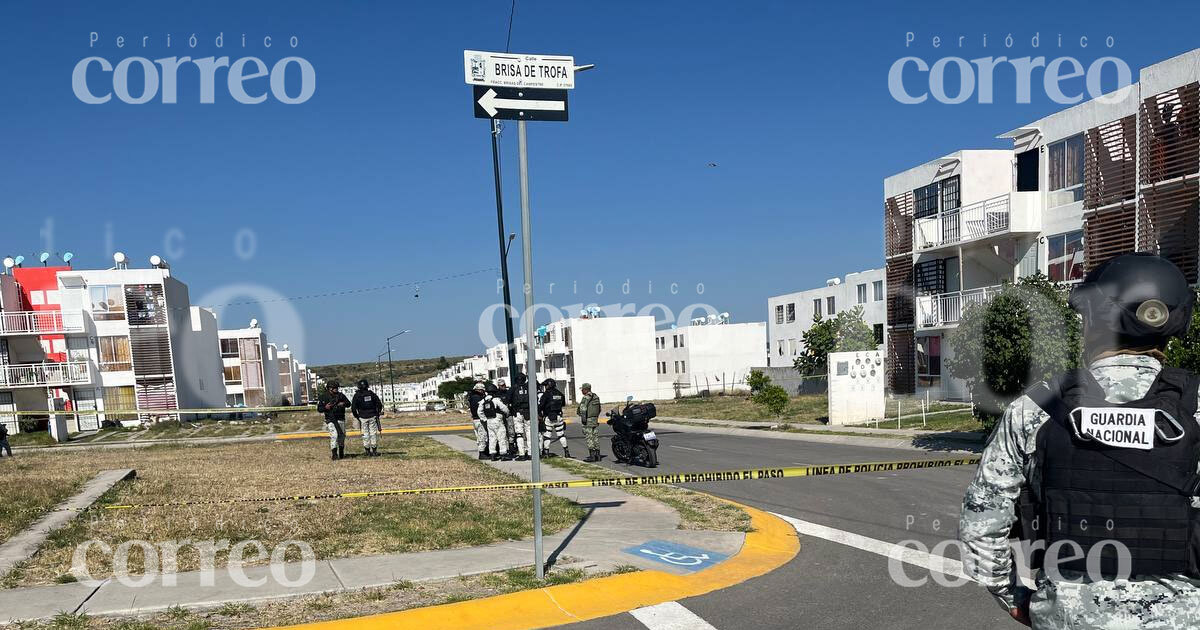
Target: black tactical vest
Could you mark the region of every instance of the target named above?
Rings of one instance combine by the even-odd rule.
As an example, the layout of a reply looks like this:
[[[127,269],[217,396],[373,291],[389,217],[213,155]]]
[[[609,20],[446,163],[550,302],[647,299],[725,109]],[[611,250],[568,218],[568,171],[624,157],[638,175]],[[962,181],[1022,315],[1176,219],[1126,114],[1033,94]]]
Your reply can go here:
[[[1200,459],[1200,429],[1195,418],[1200,377],[1182,369],[1164,367],[1142,399],[1122,404],[1107,403],[1102,387],[1087,369],[1066,374],[1030,391],[1029,397],[1051,416],[1037,435],[1036,462],[1040,479],[1022,499],[1022,528],[1026,539],[1043,541],[1048,548],[1058,541],[1057,569],[1087,573],[1089,556],[1104,578],[1177,574],[1200,577],[1200,513],[1190,502],[1200,488],[1197,466]],[[1154,409],[1155,431],[1151,450],[1110,446],[1080,433],[1080,415],[1099,408]],[[1129,550],[1130,566],[1121,567],[1118,547],[1110,542],[1117,541]],[[1073,559],[1078,552],[1070,542],[1081,546],[1083,558]]]
[[[487,419],[492,419],[496,418],[499,412],[496,404],[493,398],[489,397],[482,401],[479,407],[479,413]]]

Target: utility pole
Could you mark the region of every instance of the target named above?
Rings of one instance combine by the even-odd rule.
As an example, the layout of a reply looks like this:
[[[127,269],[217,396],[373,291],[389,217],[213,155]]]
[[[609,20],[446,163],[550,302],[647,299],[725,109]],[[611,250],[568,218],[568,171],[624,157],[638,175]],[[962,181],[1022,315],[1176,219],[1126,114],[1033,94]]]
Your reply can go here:
[[[510,381],[515,374],[517,366],[515,348],[514,329],[512,317],[512,309],[507,259],[511,238],[506,242],[503,206],[501,171],[499,149],[499,137],[501,130],[500,122],[494,119],[490,121],[491,126],[490,133],[493,163],[499,247],[503,295],[507,353]]]
[[[527,420],[527,434],[532,466],[531,480],[535,483],[541,482],[540,463],[540,442],[535,445],[533,440],[537,426],[537,389],[535,331],[533,317],[533,280],[530,201],[529,197],[526,120],[518,120],[519,171],[522,212],[522,233],[525,310],[525,343],[527,352],[525,373],[527,377],[530,416]],[[535,487],[533,491],[534,542],[536,578],[544,579],[544,568],[541,490]]]

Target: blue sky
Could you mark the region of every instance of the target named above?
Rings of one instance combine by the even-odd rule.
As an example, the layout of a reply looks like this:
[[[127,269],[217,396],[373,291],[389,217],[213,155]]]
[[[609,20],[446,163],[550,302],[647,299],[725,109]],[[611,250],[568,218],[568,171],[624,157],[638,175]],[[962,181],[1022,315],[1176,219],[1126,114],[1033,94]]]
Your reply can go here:
[[[48,219],[55,251],[74,251],[78,267],[108,267],[113,244],[141,266],[150,254],[165,252],[195,300],[234,285],[257,285],[285,297],[400,283],[495,267],[497,250],[487,122],[472,118],[469,88],[462,81],[462,49],[503,50],[510,2],[501,2],[5,3],[0,9],[1,101],[0,202],[5,218],[0,250],[29,257],[42,250]],[[571,122],[529,124],[536,296],[555,305],[663,302],[675,311],[698,301],[732,313],[735,321],[764,320],[766,296],[820,285],[827,277],[882,265],[881,194],[883,177],[960,148],[1004,147],[994,135],[1060,109],[1035,88],[1033,103],[1015,104],[1012,76],[997,75],[995,103],[899,105],[887,91],[887,70],[899,57],[1073,56],[1086,65],[1104,55],[1120,56],[1133,70],[1196,47],[1193,19],[1132,20],[1127,6],[1086,3],[922,3],[920,10],[899,3],[561,2],[518,0],[512,50],[571,55],[598,68],[580,76],[570,98]],[[480,312],[498,300],[495,271],[414,287],[295,301],[310,363],[371,360],[391,333],[412,329],[395,347],[398,357],[478,352]],[[307,103],[246,105],[233,102],[219,73],[214,104],[199,104],[196,74],[180,73],[179,103],[85,105],[73,96],[70,74],[78,61],[93,54],[116,63],[129,56],[257,56],[270,65],[286,55],[302,56],[314,66],[317,90]],[[503,136],[508,229],[519,229],[515,124]],[[222,325],[230,327],[273,316],[260,305],[222,307]],[[1182,3],[1137,11],[1190,19],[1195,12]],[[519,281],[519,240],[510,262]]]

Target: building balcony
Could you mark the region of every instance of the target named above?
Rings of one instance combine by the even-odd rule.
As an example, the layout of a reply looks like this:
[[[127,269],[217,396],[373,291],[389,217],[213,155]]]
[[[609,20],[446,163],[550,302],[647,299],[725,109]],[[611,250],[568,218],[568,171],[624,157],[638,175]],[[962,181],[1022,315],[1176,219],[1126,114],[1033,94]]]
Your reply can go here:
[[[957,326],[965,310],[973,306],[984,303],[1000,291],[1001,286],[991,286],[935,295],[917,296],[915,301],[916,307],[917,329],[927,329],[946,328]]]
[[[914,248],[918,251],[927,251],[945,247],[953,247],[999,235],[1018,233],[1035,233],[1040,231],[1039,192],[1013,192],[949,210],[942,210],[933,216],[915,219],[913,223]]]
[[[43,363],[35,364],[16,364],[0,365],[0,389],[12,389],[30,387],[81,385],[90,383],[90,374],[87,362],[78,362]]]
[[[0,336],[59,334],[79,333],[85,331],[84,319],[82,311],[65,312],[55,311],[0,311]]]

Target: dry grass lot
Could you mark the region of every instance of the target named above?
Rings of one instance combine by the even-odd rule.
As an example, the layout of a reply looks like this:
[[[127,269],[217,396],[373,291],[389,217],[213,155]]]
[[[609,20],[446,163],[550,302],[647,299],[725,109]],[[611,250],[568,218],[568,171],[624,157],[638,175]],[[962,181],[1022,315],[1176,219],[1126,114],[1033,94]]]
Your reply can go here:
[[[114,547],[128,540],[144,540],[156,544],[166,541],[199,540],[261,541],[269,550],[283,540],[301,540],[311,545],[319,559],[472,546],[531,536],[531,496],[526,490],[351,499],[337,499],[147,508],[90,512],[55,533],[32,559],[0,580],[4,587],[68,581],[71,557],[78,544],[95,538]],[[426,437],[388,437],[382,443],[383,457],[330,461],[326,442],[304,441],[196,446],[160,445],[137,449],[70,451],[66,449],[33,453],[14,459],[22,468],[19,479],[12,469],[0,468],[0,482],[5,488],[45,484],[45,476],[57,479],[56,497],[67,494],[79,481],[107,468],[136,468],[139,479],[121,483],[100,501],[110,504],[133,504],[321,494],[403,487],[431,487],[507,483],[517,479],[459,454]],[[576,505],[547,495],[543,508],[547,531],[557,531],[575,523],[583,512]],[[94,578],[111,575],[111,561],[93,549],[88,562]],[[179,571],[193,570],[199,567],[199,553],[191,547],[180,550]],[[131,555],[130,573],[142,572],[142,557],[136,549]],[[50,506],[54,500],[36,493],[22,502]],[[18,520],[9,515],[0,522],[0,531],[14,531]],[[217,554],[217,565],[225,564],[225,553]]]
[[[323,417],[314,410],[282,412],[270,418],[247,418],[240,420],[218,420],[206,419],[188,422],[161,422],[144,429],[107,428],[95,434],[73,438],[71,443],[106,443],[194,438],[243,437],[292,432],[318,432],[326,430]],[[382,421],[383,428],[416,427],[469,422],[469,418],[463,414],[455,412],[423,412],[385,415]],[[348,415],[349,428],[354,431],[358,428],[357,423]]]
[[[783,414],[776,416],[752,401],[748,395],[737,394],[724,396],[690,397],[667,401],[656,402],[659,417],[668,417],[756,422],[785,425],[808,425],[821,424],[827,416],[828,404],[825,394],[792,396]],[[930,430],[980,430],[980,425],[967,412],[928,416],[926,428]],[[905,416],[900,423],[902,428],[922,428],[922,420],[919,414],[921,401],[910,398],[901,400],[901,411]],[[888,399],[886,408],[891,420],[880,421],[881,428],[895,428],[896,400]],[[932,402],[929,411],[939,411],[963,408],[961,404]]]

